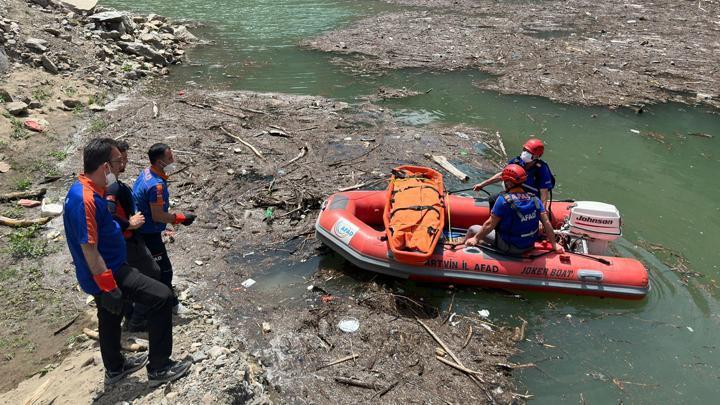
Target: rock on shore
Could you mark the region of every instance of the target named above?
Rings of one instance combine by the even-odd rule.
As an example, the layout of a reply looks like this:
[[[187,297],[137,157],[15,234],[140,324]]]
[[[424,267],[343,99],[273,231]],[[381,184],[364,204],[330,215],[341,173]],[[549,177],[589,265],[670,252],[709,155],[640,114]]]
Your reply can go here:
[[[166,66],[182,62],[185,48],[200,41],[191,33],[186,26],[170,22],[164,17],[154,14],[145,16],[128,13],[93,5],[91,1],[31,1],[29,5],[18,0],[10,0],[9,7],[35,7],[39,12],[27,13],[28,18],[14,20],[0,16],[0,73],[9,69],[13,61],[45,70],[50,73],[79,78],[92,84],[109,87],[130,85],[134,81],[147,76],[168,74]]]

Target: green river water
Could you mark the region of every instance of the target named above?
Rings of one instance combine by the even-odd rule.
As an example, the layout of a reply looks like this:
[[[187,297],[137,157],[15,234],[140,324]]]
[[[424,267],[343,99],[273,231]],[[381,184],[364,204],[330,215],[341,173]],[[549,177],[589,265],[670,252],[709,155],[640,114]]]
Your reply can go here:
[[[517,152],[529,133],[541,134],[547,145],[546,156],[558,179],[555,197],[603,201],[615,204],[623,214],[624,236],[617,247],[621,254],[644,259],[651,273],[652,290],[646,300],[634,302],[533,293],[516,296],[487,290],[459,289],[454,300],[458,311],[490,310],[491,319],[517,324],[519,316],[529,321],[528,340],[519,346],[524,352],[512,360],[520,363],[533,362],[539,366],[514,373],[518,385],[534,395],[533,403],[573,403],[714,403],[720,393],[718,341],[720,330],[717,295],[711,287],[718,275],[720,231],[720,184],[715,172],[720,166],[720,116],[699,108],[674,104],[653,106],[640,116],[631,111],[561,105],[541,98],[499,95],[472,87],[472,82],[489,78],[478,72],[429,73],[418,71],[393,72],[383,76],[359,77],[330,63],[331,56],[295,47],[297,41],[394,7],[373,1],[293,0],[187,0],[180,2],[161,0],[114,0],[101,2],[115,7],[205,22],[206,26],[193,32],[215,43],[189,51],[190,64],[175,68],[168,84],[180,89],[192,86],[321,95],[352,102],[359,96],[374,93],[378,86],[405,87],[423,91],[432,88],[430,94],[384,103],[410,124],[462,123],[501,131],[509,153]],[[660,244],[683,254],[692,270],[702,274],[686,288],[669,268],[636,244],[642,241]],[[445,307],[450,299],[447,290],[406,283],[403,288]],[[312,272],[326,259],[315,258],[293,273]],[[651,131],[665,135],[664,144],[643,135]],[[697,132],[716,135],[711,139],[686,135]],[[267,278],[281,284],[289,279],[277,276]],[[486,174],[471,171],[477,180]]]

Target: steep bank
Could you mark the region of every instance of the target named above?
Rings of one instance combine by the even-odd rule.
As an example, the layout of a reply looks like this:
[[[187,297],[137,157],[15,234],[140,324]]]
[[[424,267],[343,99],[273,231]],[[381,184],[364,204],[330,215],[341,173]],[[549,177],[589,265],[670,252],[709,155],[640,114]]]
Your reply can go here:
[[[108,124],[99,114],[114,97],[144,82],[143,78],[162,76],[170,64],[180,63],[185,48],[196,42],[187,29],[156,15],[144,16],[98,8],[86,11],[75,10],[61,2],[8,0],[0,3],[0,155],[0,220],[3,224],[0,228],[0,305],[3,309],[0,319],[0,391],[10,389],[27,376],[52,369],[74,343],[78,334],[87,323],[85,316],[85,296],[77,291],[72,264],[64,244],[61,220],[56,218],[45,225],[38,206],[26,208],[18,204],[20,197],[7,197],[13,193],[29,193],[29,200],[60,202],[79,165],[71,158],[88,136],[98,136]],[[39,225],[14,229],[4,225],[19,221],[38,221]],[[133,48],[149,51],[143,55],[132,54]]]
[[[408,68],[424,68],[438,70],[476,69],[496,76],[476,83],[478,87],[506,93],[536,95],[567,103],[590,105],[624,106],[671,101],[704,104],[720,107],[720,85],[719,62],[720,6],[713,1],[679,2],[664,0],[634,4],[619,1],[601,2],[586,1],[493,2],[435,0],[387,0],[391,2],[415,7],[413,11],[387,13],[365,19],[306,41],[302,44],[310,48],[351,56],[337,61],[360,71],[379,71]]]

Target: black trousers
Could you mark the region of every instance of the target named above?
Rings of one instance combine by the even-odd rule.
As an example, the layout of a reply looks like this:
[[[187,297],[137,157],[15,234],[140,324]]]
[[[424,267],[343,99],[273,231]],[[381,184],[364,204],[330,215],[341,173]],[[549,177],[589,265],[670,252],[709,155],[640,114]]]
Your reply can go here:
[[[129,266],[137,269],[142,274],[156,280],[160,280],[161,271],[159,266],[154,260],[142,237],[135,233],[131,238],[126,239],[127,255],[127,262]],[[132,324],[140,325],[146,321],[149,308],[141,303],[131,303],[127,311],[126,316]]]
[[[178,302],[172,286],[173,272],[173,268],[171,263],[164,243],[162,240],[162,233],[147,233],[141,235],[154,260],[158,265],[160,269],[160,281],[171,289],[173,293],[172,302],[172,306],[176,306]]]
[[[172,315],[171,300],[172,294],[169,288],[160,282],[141,274],[137,269],[125,264],[114,275],[117,284],[122,293],[125,300],[142,304],[148,307],[149,335],[149,370],[155,370],[167,366],[172,350]],[[121,327],[122,315],[115,315],[108,311],[99,304],[99,296],[96,296],[97,310],[99,325],[99,336],[102,359],[106,370],[118,370],[124,365],[124,358],[121,353]]]

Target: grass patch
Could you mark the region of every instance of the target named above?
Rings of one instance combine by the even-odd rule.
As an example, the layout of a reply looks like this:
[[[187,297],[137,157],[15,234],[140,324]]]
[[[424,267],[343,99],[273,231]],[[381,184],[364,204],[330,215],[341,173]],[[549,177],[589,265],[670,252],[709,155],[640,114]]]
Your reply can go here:
[[[10,218],[16,219],[20,219],[24,217],[23,212],[23,208],[22,208],[18,206],[12,206],[7,208],[0,213],[0,215]]]
[[[16,189],[20,191],[24,191],[28,190],[31,186],[32,185],[32,181],[28,178],[24,178],[19,180],[16,182]]]
[[[16,268],[12,267],[7,267],[9,268],[0,269],[0,283],[5,281],[8,280],[17,278],[18,274],[18,270]]]
[[[77,94],[77,90],[73,87],[68,87],[63,89],[63,93],[71,97]]]
[[[131,64],[125,63],[121,68],[122,71],[125,72],[129,72],[134,69],[133,68]]]
[[[43,88],[37,88],[33,90],[31,94],[33,99],[38,100],[36,101],[41,101],[45,100],[49,98],[51,94],[50,93],[47,89]]]
[[[54,158],[58,161],[62,161],[66,159],[68,155],[68,152],[64,150],[56,150],[58,151],[53,151],[48,153],[48,156]]]
[[[81,104],[77,105],[71,111],[75,114],[81,114],[84,110],[84,106]]]
[[[38,172],[48,177],[58,176],[62,173],[53,165],[47,162],[43,161],[35,161],[30,169],[34,172]]]
[[[10,254],[15,258],[36,258],[44,256],[50,252],[46,241],[42,238],[38,238],[39,234],[39,226],[32,226],[27,228],[16,231],[10,235],[8,249]]]
[[[24,127],[23,123],[19,120],[14,118],[10,118],[12,128],[11,133],[11,137],[18,140],[27,139],[30,135],[28,131]]]
[[[88,131],[92,133],[96,133],[101,131],[108,127],[109,124],[103,119],[101,118],[97,118],[92,120],[88,128]]]

